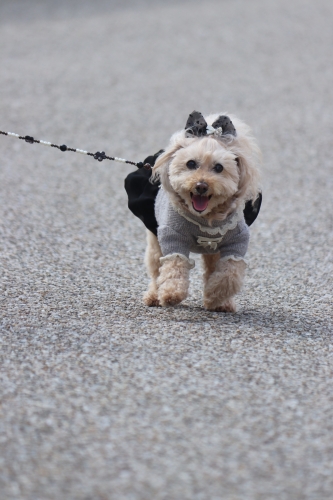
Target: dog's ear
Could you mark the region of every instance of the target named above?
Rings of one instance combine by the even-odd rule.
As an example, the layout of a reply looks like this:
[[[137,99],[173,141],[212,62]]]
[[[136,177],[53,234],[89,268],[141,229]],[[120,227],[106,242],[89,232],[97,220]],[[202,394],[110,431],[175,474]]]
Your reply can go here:
[[[235,139],[235,143],[230,148],[231,152],[235,154],[239,172],[239,177],[238,190],[236,194],[236,197],[245,201],[250,200],[255,200],[260,190],[260,179],[259,168],[261,161],[261,152],[254,138],[250,135],[239,135]]]
[[[173,155],[180,149],[184,146],[178,141],[173,142],[157,159],[155,164],[152,170],[152,174],[151,178],[152,182],[153,182],[159,178],[164,186],[165,187],[169,186],[168,173],[168,168],[169,164],[172,160]]]
[[[251,199],[255,198],[258,192],[259,188],[259,172],[257,167],[255,163],[248,157],[239,155],[236,160],[238,166],[239,172],[239,179],[238,190],[236,194],[237,198],[241,198],[245,200]]]

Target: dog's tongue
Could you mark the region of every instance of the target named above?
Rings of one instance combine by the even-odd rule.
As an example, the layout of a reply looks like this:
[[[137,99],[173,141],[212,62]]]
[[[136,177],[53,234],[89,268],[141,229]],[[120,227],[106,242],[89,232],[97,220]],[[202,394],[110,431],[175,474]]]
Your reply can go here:
[[[193,195],[192,198],[192,203],[195,210],[200,212],[204,211],[207,207],[209,202],[209,197],[207,196]]]

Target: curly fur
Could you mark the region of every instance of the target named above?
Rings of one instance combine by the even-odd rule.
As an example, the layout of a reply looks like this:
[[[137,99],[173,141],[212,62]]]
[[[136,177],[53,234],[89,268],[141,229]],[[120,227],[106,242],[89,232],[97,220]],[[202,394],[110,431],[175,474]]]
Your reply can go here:
[[[215,220],[223,220],[249,199],[255,199],[260,188],[259,179],[260,150],[248,126],[236,117],[229,115],[237,131],[236,136],[229,135],[225,136],[186,137],[185,130],[178,131],[171,137],[170,142],[164,153],[158,157],[153,170],[152,181],[159,178],[173,205],[195,215],[202,217],[211,223]],[[178,304],[187,297],[189,285],[189,267],[185,260],[175,257],[160,264],[161,250],[157,239],[151,232],[148,236],[148,246],[146,254],[146,264],[152,280],[144,300],[149,306]],[[232,312],[236,310],[233,297],[241,288],[246,267],[244,262],[231,260],[219,261],[219,254],[203,256],[204,266],[204,306],[209,310]],[[199,214],[192,203],[192,197],[198,183],[204,183],[208,186],[206,196],[210,198],[207,207]],[[220,114],[215,114],[204,118],[209,125],[213,124]],[[187,166],[188,160],[195,160],[197,168],[191,171]],[[223,175],[213,170],[216,164],[223,164]]]
[[[219,261],[216,257],[216,255],[204,255],[203,258],[205,270],[204,277],[204,305],[206,309],[215,311],[234,312],[236,311],[235,303],[232,299],[234,295],[240,291],[243,282],[246,266],[244,261],[236,261],[232,260],[224,261]]]
[[[154,234],[147,230],[147,245],[145,259],[145,263],[149,274],[151,279],[148,290],[144,295],[144,301],[147,306],[158,306],[160,305],[158,297],[157,288],[157,279],[159,275],[160,263],[160,258],[162,257],[162,253],[157,239]]]
[[[173,306],[178,304],[186,298],[188,294],[189,282],[189,272],[190,268],[187,262],[178,256],[176,256],[169,260],[165,261],[161,267],[159,276],[157,280],[158,292],[158,297],[159,303],[163,306]]]

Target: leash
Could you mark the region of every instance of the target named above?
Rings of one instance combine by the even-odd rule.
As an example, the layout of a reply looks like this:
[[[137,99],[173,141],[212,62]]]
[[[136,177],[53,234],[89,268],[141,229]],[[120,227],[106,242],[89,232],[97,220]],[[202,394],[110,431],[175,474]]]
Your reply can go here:
[[[96,160],[100,162],[104,160],[110,160],[122,163],[130,164],[140,168],[144,167],[145,169],[150,170],[151,166],[149,163],[137,162],[130,161],[122,158],[116,157],[107,156],[104,151],[100,152],[93,153],[80,149],[71,148],[64,144],[59,146],[50,142],[35,139],[34,137],[26,135],[25,137],[15,133],[0,131],[0,134],[13,137],[24,141],[30,144],[34,144],[35,143],[59,149],[60,151],[64,152],[68,151],[82,154],[93,157]]]

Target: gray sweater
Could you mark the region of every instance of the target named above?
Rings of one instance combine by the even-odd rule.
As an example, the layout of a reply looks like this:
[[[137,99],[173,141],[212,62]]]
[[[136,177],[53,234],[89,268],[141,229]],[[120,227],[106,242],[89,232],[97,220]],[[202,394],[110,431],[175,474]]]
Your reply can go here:
[[[211,227],[205,219],[177,209],[172,205],[166,192],[161,188],[158,193],[155,204],[155,213],[158,224],[158,239],[162,252],[163,256],[162,260],[166,257],[176,254],[183,256],[188,260],[190,252],[204,254],[213,254],[220,253],[221,259],[226,260],[230,259],[237,260],[244,260],[248,245],[249,237],[249,231],[244,219],[242,208],[232,214],[222,221],[214,221]],[[193,261],[191,261],[191,268],[193,265]]]

